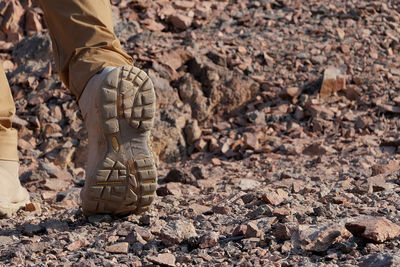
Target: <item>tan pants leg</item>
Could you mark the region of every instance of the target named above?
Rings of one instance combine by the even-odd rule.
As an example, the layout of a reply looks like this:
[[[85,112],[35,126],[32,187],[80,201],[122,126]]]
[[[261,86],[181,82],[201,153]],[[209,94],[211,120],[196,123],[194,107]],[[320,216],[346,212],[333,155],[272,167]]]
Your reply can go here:
[[[124,52],[119,41],[113,31],[113,21],[110,0],[39,0],[44,11],[45,17],[49,30],[52,41],[56,65],[62,80],[71,91],[79,98],[86,84],[92,76],[103,69],[108,66],[121,66],[133,64],[132,58]]]
[[[0,160],[9,160],[18,161],[17,142],[17,131],[12,128],[12,119],[15,113],[15,106],[7,79],[3,69],[2,61],[0,61]]]

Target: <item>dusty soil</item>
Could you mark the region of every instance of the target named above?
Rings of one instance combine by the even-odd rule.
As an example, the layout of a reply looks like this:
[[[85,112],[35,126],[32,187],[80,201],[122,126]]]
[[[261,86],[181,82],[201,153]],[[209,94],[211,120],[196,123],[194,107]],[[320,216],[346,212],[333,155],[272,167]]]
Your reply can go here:
[[[115,31],[136,65],[147,70],[156,85],[158,113],[153,136],[153,146],[159,167],[159,196],[148,214],[114,218],[107,215],[84,217],[79,207],[79,192],[84,183],[87,134],[74,98],[61,83],[52,63],[51,46],[41,10],[34,1],[2,1],[0,5],[3,32],[0,36],[0,54],[15,98],[17,113],[14,123],[20,134],[19,148],[21,161],[20,179],[31,195],[33,202],[13,218],[0,220],[0,262],[5,266],[155,266],[400,266],[400,190],[399,165],[400,63],[400,4],[396,1],[297,1],[293,0],[227,1],[112,0]]]

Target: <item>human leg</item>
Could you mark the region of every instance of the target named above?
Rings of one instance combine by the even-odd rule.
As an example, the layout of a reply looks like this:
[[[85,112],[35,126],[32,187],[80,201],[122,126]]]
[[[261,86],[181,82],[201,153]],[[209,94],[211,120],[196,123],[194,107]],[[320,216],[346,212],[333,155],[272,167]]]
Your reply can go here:
[[[18,161],[17,142],[17,131],[12,128],[12,119],[15,113],[15,107],[7,80],[2,66],[2,62],[0,60],[0,217],[9,217],[19,209],[29,202],[29,194],[21,185],[19,180],[18,171],[19,165]]]
[[[113,31],[113,25],[109,0],[40,0],[52,39],[57,68],[59,69],[61,78],[70,90],[78,97],[89,135],[89,147],[85,186],[81,193],[83,212],[88,215],[100,213],[108,213],[120,215],[146,211],[155,197],[156,183],[156,175],[155,164],[147,142],[155,113],[155,95],[153,85],[146,73],[132,66],[132,60],[123,50]]]
[[[108,66],[113,66],[117,67],[133,64],[132,58],[124,52],[118,39],[115,35],[113,29],[113,22],[110,0],[39,0],[44,11],[46,23],[47,23],[52,41],[55,62],[61,78],[66,85],[79,99],[87,83],[92,76]]]

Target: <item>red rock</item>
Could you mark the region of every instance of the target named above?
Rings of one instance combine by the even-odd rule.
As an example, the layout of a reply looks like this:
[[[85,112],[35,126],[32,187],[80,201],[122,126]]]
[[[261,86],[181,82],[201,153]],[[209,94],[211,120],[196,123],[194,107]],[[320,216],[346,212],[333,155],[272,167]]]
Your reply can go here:
[[[76,241],[74,241],[71,243],[66,247],[68,249],[66,250],[73,251],[74,251],[82,247],[82,242],[78,240]]]
[[[56,209],[59,210],[71,209],[76,208],[79,206],[74,200],[67,199],[60,202],[53,203],[51,206]]]
[[[193,19],[194,18],[181,14],[174,14],[170,16],[169,17],[169,21],[176,29],[181,30],[185,30],[191,26]]]
[[[54,200],[56,198],[57,192],[52,191],[48,192],[49,191],[45,191],[41,193],[42,199],[46,201],[50,200]]]
[[[211,161],[214,165],[221,165],[221,160],[220,160],[217,158],[212,158]]]
[[[185,133],[189,144],[194,144],[195,142],[196,141],[200,139],[202,132],[198,124],[198,120],[188,121],[185,127]]]
[[[320,143],[313,143],[304,148],[302,152],[304,154],[312,156],[318,156],[322,155],[335,153],[336,151],[333,149]]]
[[[76,150],[75,148],[69,148],[60,150],[57,156],[54,160],[54,164],[57,166],[59,166],[62,170],[66,170],[69,165],[71,164],[74,154]]]
[[[212,209],[213,212],[219,214],[227,214],[231,213],[231,208],[227,206],[221,205],[217,206],[213,206]]]
[[[338,27],[337,29],[336,27],[336,31],[340,39],[343,39],[345,36],[345,32],[342,30],[344,29],[342,29]]]
[[[297,234],[296,238],[299,243],[300,247],[305,250],[318,252],[322,252],[328,250],[333,244],[342,240],[346,240],[350,235],[342,223],[337,223],[333,222],[333,223],[322,224],[318,225],[299,225]]]
[[[173,2],[173,5],[180,9],[192,9],[195,5],[195,1],[179,0]]]
[[[381,174],[385,174],[394,173],[398,171],[400,167],[399,163],[396,161],[390,161],[388,164],[384,165],[376,165],[372,166],[372,174],[373,176]]]
[[[41,207],[40,203],[28,203],[27,205],[26,203],[25,209],[26,211],[33,212],[41,212]]]
[[[154,32],[160,32],[165,29],[165,26],[162,24],[150,18],[146,18],[148,19],[141,20],[142,25],[143,23],[143,27],[146,31],[147,30]]]
[[[209,248],[214,246],[218,243],[218,239],[219,237],[218,233],[214,232],[209,232],[200,237],[199,243],[199,247],[203,249],[205,248]]]
[[[162,186],[157,189],[157,194],[160,196],[173,195],[178,197],[182,195],[181,187],[181,183],[173,182],[168,182],[168,183]]]
[[[296,228],[296,226],[295,225],[283,224],[281,223],[277,225],[276,226],[273,230],[271,234],[280,240],[284,241],[286,240],[290,240],[294,231]]]
[[[241,46],[238,47],[238,51],[240,54],[244,54],[243,55],[247,53],[247,49],[245,47]]]
[[[238,225],[234,230],[232,233],[232,236],[240,236],[245,235],[245,234],[247,230],[247,226],[245,225]]]
[[[262,197],[265,202],[270,204],[273,205],[278,205],[283,202],[288,198],[288,194],[283,190],[282,189],[278,189],[275,191],[270,191],[266,193],[264,193]]]
[[[128,252],[129,247],[129,243],[127,242],[120,242],[106,247],[106,252],[110,253],[123,254],[127,254]]]
[[[381,175],[383,174],[374,176],[368,178],[366,183],[363,185],[365,186],[367,190],[366,191],[370,193],[383,191],[388,190],[390,186],[389,185],[386,181],[385,175]]]
[[[156,256],[148,256],[147,259],[149,261],[159,265],[166,266],[175,266],[175,263],[176,259],[174,255],[170,253],[162,253]]]
[[[42,187],[47,190],[57,191],[61,191],[65,189],[70,186],[70,183],[59,179],[47,179],[42,183]]]
[[[180,220],[175,220],[168,222],[168,224],[162,227],[159,231],[153,232],[154,234],[159,235],[163,242],[167,245],[180,244],[183,240],[187,240],[191,237],[197,236],[196,230],[191,222],[188,221],[183,219],[178,219]]]
[[[250,221],[247,225],[245,234],[246,238],[260,237],[264,234],[263,233],[258,227],[255,223],[251,222]]]
[[[257,150],[259,146],[259,142],[257,137],[256,134],[248,132],[243,133],[244,141],[247,147],[253,150]]]
[[[301,94],[302,90],[298,87],[289,87],[284,89],[280,92],[279,96],[283,98],[293,98],[297,97]]]
[[[322,98],[326,98],[332,94],[337,92],[343,89],[345,89],[346,85],[346,77],[342,72],[340,69],[333,67],[329,67],[329,68],[325,70],[323,80],[320,91],[320,95]]]
[[[190,205],[189,206],[189,211],[194,213],[195,214],[202,214],[208,212],[212,211],[210,210],[212,209],[208,206],[197,204],[198,203],[194,203]]]
[[[24,13],[24,10],[19,1],[15,0],[11,0],[4,14],[2,22],[2,28],[8,33],[6,34],[15,33],[21,31],[19,24],[20,23]]]
[[[279,217],[283,217],[287,216],[291,214],[290,208],[286,207],[277,207],[273,209],[272,214],[275,216]]]
[[[194,145],[195,145],[196,149],[199,151],[203,151],[205,150],[207,146],[207,142],[203,140],[205,139],[201,138],[200,139],[196,141]]]
[[[396,114],[400,114],[400,107],[392,105],[380,103],[375,104],[384,112],[388,112]]]
[[[361,217],[351,222],[346,223],[346,228],[355,236],[362,237],[368,240],[375,242],[381,243],[387,240],[399,237],[400,235],[400,226],[391,222],[385,218],[381,217],[375,217],[368,216],[364,217]]]
[[[25,30],[28,32],[41,32],[43,28],[40,19],[41,19],[39,14],[33,10],[31,9],[30,9],[26,11],[25,18],[26,19],[25,26]]]
[[[242,180],[241,178],[238,185],[240,188],[240,189],[244,191],[249,190],[254,190],[260,186],[261,184],[260,182],[252,179],[248,179],[244,178]]]

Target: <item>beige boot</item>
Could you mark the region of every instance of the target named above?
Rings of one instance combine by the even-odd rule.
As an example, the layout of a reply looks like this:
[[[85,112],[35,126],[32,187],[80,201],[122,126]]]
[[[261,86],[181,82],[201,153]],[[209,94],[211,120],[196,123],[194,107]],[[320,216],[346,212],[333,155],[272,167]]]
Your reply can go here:
[[[126,215],[135,212],[139,213],[148,210],[155,196],[157,175],[154,161],[148,143],[149,134],[152,127],[155,113],[155,94],[153,85],[146,73],[135,67],[128,66],[118,68],[108,67],[99,74],[95,75],[88,83],[79,101],[80,107],[88,130],[89,146],[85,185],[81,192],[82,208],[85,215],[104,214]]]
[[[9,218],[17,211],[22,207],[29,203],[29,194],[26,189],[21,186],[18,175],[19,163],[15,161],[0,160],[0,218],[4,217]]]

